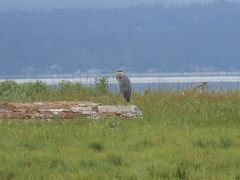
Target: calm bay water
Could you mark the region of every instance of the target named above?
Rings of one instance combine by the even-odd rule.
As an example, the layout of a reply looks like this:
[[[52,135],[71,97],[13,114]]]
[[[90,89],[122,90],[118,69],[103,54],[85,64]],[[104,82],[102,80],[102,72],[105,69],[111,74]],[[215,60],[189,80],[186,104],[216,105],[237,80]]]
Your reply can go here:
[[[143,91],[150,88],[150,89],[173,90],[179,90],[191,87],[195,87],[203,82],[207,82],[206,90],[233,90],[240,89],[240,76],[234,75],[229,76],[219,75],[215,76],[158,76],[148,77],[140,76],[142,77],[133,76],[129,78],[132,83],[134,91]],[[79,82],[83,84],[89,85],[93,85],[96,77],[71,77],[73,78],[67,77],[63,78],[57,77],[46,77],[44,78],[4,78],[0,79],[0,81],[10,80],[14,80],[18,83],[31,82],[42,81],[48,84],[53,86],[57,86],[61,81]],[[110,85],[110,89],[114,91],[118,89],[117,82],[114,77],[107,77]]]

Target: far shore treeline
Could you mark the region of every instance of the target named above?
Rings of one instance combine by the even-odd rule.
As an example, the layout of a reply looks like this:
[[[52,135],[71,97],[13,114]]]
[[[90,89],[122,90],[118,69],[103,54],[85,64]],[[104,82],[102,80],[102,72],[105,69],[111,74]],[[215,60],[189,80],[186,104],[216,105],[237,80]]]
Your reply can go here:
[[[157,72],[212,71],[238,71],[240,68],[239,53],[240,35],[240,25],[239,21],[240,13],[240,7],[239,3],[219,1],[215,3],[205,4],[194,4],[187,6],[166,6],[162,4],[144,5],[129,8],[107,9],[57,9],[46,11],[32,11],[12,10],[0,13],[0,58],[1,64],[0,71],[0,75],[28,74],[63,74],[67,73],[71,74],[83,72],[97,72],[100,70],[106,73],[110,70],[120,69],[133,72]]]

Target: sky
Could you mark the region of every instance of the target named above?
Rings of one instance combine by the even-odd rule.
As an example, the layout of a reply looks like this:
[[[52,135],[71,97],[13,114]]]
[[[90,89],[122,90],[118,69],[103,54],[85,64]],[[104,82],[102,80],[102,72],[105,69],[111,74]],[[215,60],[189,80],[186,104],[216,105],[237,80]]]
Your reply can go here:
[[[127,7],[142,4],[157,2],[162,2],[170,4],[179,4],[200,3],[210,3],[215,1],[217,0],[1,0],[0,3],[0,11],[7,11],[13,9],[19,9],[30,10],[34,9],[43,10],[47,10],[55,8],[106,8],[123,7]],[[228,1],[236,1],[240,2],[240,0],[225,0]]]

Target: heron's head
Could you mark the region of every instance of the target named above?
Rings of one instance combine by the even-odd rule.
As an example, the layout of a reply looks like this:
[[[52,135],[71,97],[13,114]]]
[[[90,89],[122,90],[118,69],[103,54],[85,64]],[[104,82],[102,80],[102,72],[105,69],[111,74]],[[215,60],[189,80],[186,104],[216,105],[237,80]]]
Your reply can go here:
[[[125,74],[121,71],[116,71],[116,80],[119,82],[124,78]]]

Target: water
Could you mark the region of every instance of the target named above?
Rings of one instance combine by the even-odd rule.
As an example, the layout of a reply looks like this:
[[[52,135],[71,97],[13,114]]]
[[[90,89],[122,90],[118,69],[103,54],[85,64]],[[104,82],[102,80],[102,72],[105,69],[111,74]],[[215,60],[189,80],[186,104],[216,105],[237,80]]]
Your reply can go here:
[[[129,78],[132,83],[133,89],[136,91],[143,91],[147,89],[175,90],[180,90],[188,88],[197,86],[203,82],[207,82],[206,90],[233,90],[240,89],[240,76],[236,75],[222,75],[200,76],[191,76],[186,76],[147,76],[133,76]],[[48,84],[53,86],[57,86],[60,82],[65,81],[76,82],[80,82],[87,85],[93,85],[96,77],[66,77],[62,78],[58,77],[46,77],[42,78],[4,78],[0,79],[0,81],[10,80],[14,80],[18,83],[31,82],[42,81]],[[108,77],[109,84],[111,90],[116,91],[118,88],[117,82],[114,77]]]

